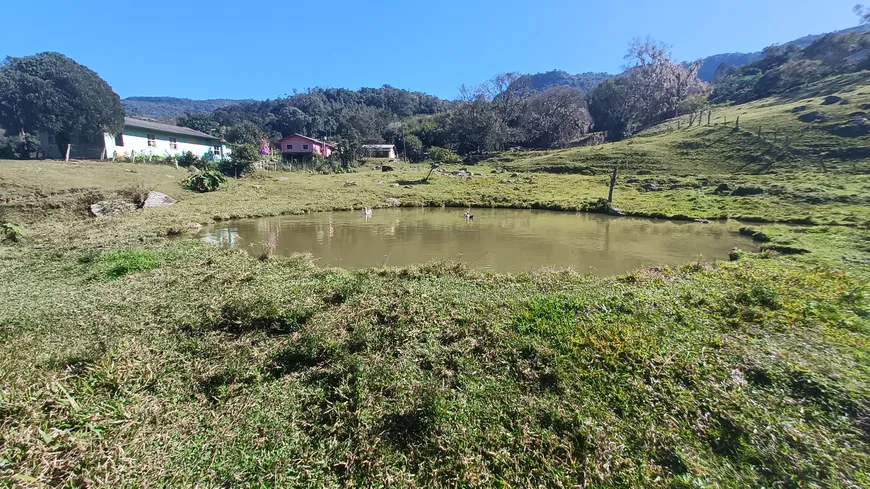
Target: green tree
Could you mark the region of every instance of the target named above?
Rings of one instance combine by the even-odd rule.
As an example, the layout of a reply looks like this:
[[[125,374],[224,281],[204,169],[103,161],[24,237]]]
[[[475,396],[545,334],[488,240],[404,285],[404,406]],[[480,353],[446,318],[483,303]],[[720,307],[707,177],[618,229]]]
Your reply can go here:
[[[238,178],[253,171],[253,164],[260,159],[257,147],[251,144],[232,145],[230,156],[222,161],[220,165],[220,171],[226,175]]]
[[[190,128],[201,132],[215,136],[220,136],[220,124],[212,116],[205,114],[201,114],[187,113],[177,118],[176,122],[178,126]]]
[[[243,145],[251,145],[255,146],[259,145],[265,133],[261,127],[251,122],[242,122],[229,128],[226,135],[226,140],[232,144]]]
[[[410,161],[416,163],[425,159],[425,154],[422,142],[416,135],[410,134],[406,134],[400,148],[404,151],[405,157]]]
[[[124,113],[119,97],[106,82],[90,69],[59,53],[47,52],[26,57],[8,57],[0,69],[0,125],[13,133],[35,133],[42,130],[54,135],[59,149],[63,151],[74,135],[87,139],[97,139],[104,133],[118,133],[124,129]]]

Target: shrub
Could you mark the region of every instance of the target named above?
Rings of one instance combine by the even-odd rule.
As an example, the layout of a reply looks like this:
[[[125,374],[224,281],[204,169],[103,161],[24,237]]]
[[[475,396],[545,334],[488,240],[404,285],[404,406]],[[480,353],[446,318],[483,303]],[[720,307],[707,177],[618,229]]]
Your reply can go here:
[[[431,147],[429,150],[429,158],[434,162],[440,164],[457,164],[462,162],[462,158],[454,152],[446,148],[438,147]]]
[[[192,174],[182,182],[182,186],[187,189],[202,193],[215,191],[219,189],[227,180],[221,172],[214,170],[204,170]]]
[[[180,154],[177,158],[178,165],[184,167],[189,167],[199,162],[200,158],[190,151],[187,151]]]
[[[28,134],[23,137],[17,136],[0,136],[0,158],[11,159],[29,159],[38,153],[40,147],[40,143],[38,137]]]
[[[20,242],[24,238],[25,234],[23,228],[17,225],[10,223],[0,223],[0,241]]]

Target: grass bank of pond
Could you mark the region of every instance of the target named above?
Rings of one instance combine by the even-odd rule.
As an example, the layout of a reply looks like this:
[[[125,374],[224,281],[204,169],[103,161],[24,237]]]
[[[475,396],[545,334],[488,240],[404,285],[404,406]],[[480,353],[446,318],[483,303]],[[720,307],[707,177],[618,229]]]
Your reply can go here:
[[[864,223],[868,211],[847,198],[812,204],[790,193],[740,197],[713,195],[713,185],[649,192],[621,183],[616,204],[628,210],[706,217],[734,214],[777,220],[808,218],[827,226],[766,226],[757,238],[767,252],[734,254],[729,261],[641,269],[607,278],[544,270],[502,276],[446,262],[360,270],[317,267],[305,255],[256,259],[239,250],[223,250],[201,243],[194,224],[227,218],[381,206],[392,196],[406,206],[424,203],[576,206],[607,191],[596,176],[533,174],[512,177],[477,166],[483,176],[466,179],[437,175],[430,184],[392,187],[392,182],[417,180],[422,172],[409,167],[392,176],[369,171],[337,176],[260,174],[214,194],[195,195],[176,186],[184,172],[153,166],[0,162],[4,211],[28,232],[23,242],[0,244],[0,477],[11,484],[61,486],[284,486],[511,487],[584,485],[588,487],[864,487],[870,485],[870,321],[867,294],[870,241]],[[177,205],[102,219],[85,218],[79,204],[135,183],[178,197]],[[812,181],[822,197],[865,184],[858,177],[826,175]],[[797,192],[809,177],[780,177],[780,184]],[[770,176],[737,176],[760,186]],[[63,186],[65,170],[74,173],[75,188]]]

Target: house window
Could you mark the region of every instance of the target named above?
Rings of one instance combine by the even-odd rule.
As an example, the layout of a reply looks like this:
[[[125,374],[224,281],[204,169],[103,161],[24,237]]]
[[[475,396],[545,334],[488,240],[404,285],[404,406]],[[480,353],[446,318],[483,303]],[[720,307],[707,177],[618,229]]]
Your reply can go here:
[[[118,147],[124,147],[124,144],[123,133],[118,133],[115,137],[115,146]]]
[[[307,150],[309,149],[309,145],[307,144],[303,144],[302,147],[303,150]]]
[[[177,149],[177,139],[173,137],[170,137],[169,139],[169,143],[170,149]]]
[[[150,147],[156,147],[156,136],[153,134],[146,134],[147,138],[147,145]]]
[[[221,154],[221,146],[219,145],[217,145],[213,147],[213,151],[216,156],[220,156]]]
[[[293,148],[292,144],[287,144],[286,147],[287,150],[292,150]]]

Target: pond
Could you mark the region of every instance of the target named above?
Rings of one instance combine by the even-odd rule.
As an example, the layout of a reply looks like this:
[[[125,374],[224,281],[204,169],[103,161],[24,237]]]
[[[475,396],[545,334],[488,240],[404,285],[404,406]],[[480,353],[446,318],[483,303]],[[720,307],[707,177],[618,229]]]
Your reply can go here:
[[[603,275],[614,275],[645,266],[680,264],[699,259],[709,260],[726,259],[731,248],[758,249],[750,239],[737,234],[737,223],[710,222],[706,224],[551,211],[502,209],[472,209],[473,220],[464,219],[464,209],[448,208],[395,208],[375,209],[369,218],[361,211],[311,213],[302,215],[220,222],[205,228],[203,234],[205,241],[224,247],[241,247],[258,257],[265,246],[273,246],[276,254],[311,253],[319,265],[357,268],[406,265],[440,259],[461,261],[473,268],[485,268],[500,272],[516,273],[542,267],[567,268]]]

